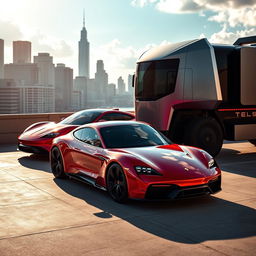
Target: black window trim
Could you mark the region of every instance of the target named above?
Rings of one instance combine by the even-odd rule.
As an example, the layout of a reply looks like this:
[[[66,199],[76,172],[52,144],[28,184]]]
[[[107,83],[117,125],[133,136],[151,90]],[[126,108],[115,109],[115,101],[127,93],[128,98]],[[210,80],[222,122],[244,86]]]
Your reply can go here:
[[[104,149],[104,145],[102,140],[100,136],[99,135],[98,131],[92,127],[82,127],[72,132],[72,134],[75,139],[92,147],[101,148],[99,149]],[[89,128],[95,131],[98,136],[101,143],[102,147],[93,145],[86,142],[76,137],[74,133],[82,129],[86,129],[84,128]]]

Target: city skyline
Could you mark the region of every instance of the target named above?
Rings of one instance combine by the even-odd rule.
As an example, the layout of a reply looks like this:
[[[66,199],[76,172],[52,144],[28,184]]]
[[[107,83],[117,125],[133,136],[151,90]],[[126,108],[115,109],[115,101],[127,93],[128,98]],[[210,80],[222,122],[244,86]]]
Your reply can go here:
[[[0,70],[3,70],[0,75],[0,113],[8,114],[23,113],[35,113],[76,111],[87,108],[97,107],[126,107],[133,106],[133,90],[130,77],[127,77],[127,90],[126,92],[124,80],[120,76],[117,82],[117,89],[115,84],[111,83],[109,85],[108,75],[104,68],[104,64],[103,60],[97,60],[95,76],[90,78],[88,74],[90,65],[89,60],[89,43],[86,35],[87,33],[83,22],[83,27],[81,33],[81,38],[79,42],[79,67],[82,75],[74,77],[73,69],[62,63],[53,64],[54,57],[45,52],[39,52],[38,55],[33,56],[33,63],[31,57],[32,42],[26,41],[13,41],[13,62],[5,65],[3,61],[4,49],[4,40],[0,39]]]
[[[90,73],[91,77],[96,71],[94,64],[99,59],[103,59],[105,63],[105,68],[109,75],[110,82],[116,82],[119,76],[125,77],[134,72],[136,60],[144,51],[152,45],[163,44],[167,42],[177,42],[206,36],[211,42],[232,43],[239,37],[256,34],[256,0],[246,1],[237,0],[229,1],[220,1],[214,0],[210,1],[200,0],[112,0],[78,0],[71,4],[66,0],[45,1],[17,0],[8,1],[1,1],[0,20],[1,37],[6,39],[6,63],[11,62],[11,42],[17,40],[31,41],[33,45],[32,55],[41,52],[48,52],[55,57],[55,63],[64,63],[74,69],[74,75],[78,76],[78,47],[79,33],[81,29],[83,8],[85,9],[85,25],[88,31],[88,37],[91,44],[91,59],[92,67]]]

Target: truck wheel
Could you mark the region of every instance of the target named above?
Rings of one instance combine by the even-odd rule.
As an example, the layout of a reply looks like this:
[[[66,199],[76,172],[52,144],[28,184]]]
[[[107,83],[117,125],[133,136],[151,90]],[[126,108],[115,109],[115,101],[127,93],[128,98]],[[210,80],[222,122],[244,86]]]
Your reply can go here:
[[[253,139],[249,140],[249,142],[255,146],[256,146],[256,139]]]
[[[213,156],[216,156],[220,151],[222,147],[223,141],[223,134],[222,130],[220,126],[216,120],[212,118],[205,119],[201,118],[197,118],[199,119],[194,119],[186,129],[184,139],[185,144],[201,148],[208,152],[209,153]]]

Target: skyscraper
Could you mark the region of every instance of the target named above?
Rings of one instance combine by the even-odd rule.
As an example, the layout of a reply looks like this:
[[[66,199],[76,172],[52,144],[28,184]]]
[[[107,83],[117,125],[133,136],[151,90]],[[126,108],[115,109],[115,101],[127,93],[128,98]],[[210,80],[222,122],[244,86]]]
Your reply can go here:
[[[125,93],[125,83],[122,77],[120,76],[118,79],[117,83],[118,89],[118,94],[120,95],[124,95]]]
[[[106,94],[107,92],[108,79],[108,75],[104,69],[104,65],[103,60],[97,60],[97,63],[95,77],[95,85],[94,89],[96,92],[96,100],[98,100],[100,105],[103,106],[105,105],[107,96]]]
[[[87,39],[87,31],[85,27],[85,18],[83,14],[83,27],[81,31],[81,37],[79,43],[79,76],[84,76],[88,78],[89,78],[89,43]]]
[[[53,57],[48,53],[38,53],[38,56],[34,56],[34,63],[36,63],[38,67],[39,71],[38,76],[38,83],[39,85],[50,86],[54,86],[55,80],[55,73],[53,61]]]
[[[0,114],[16,114],[21,112],[21,88],[16,86],[15,81],[12,79],[0,79]]]
[[[5,64],[4,67],[4,75],[5,79],[14,79],[18,87],[19,86],[31,86],[38,85],[38,69],[37,64],[31,63],[23,63],[25,64],[19,63],[15,64],[11,63],[12,64]]]
[[[71,109],[72,101],[73,81],[73,69],[70,68],[65,66],[65,64],[60,63],[59,62],[55,68],[55,109],[57,112],[70,111]]]
[[[21,63],[31,63],[31,42],[27,41],[13,41],[13,62],[14,64]]]
[[[3,79],[4,77],[4,40],[0,39],[0,79]]]

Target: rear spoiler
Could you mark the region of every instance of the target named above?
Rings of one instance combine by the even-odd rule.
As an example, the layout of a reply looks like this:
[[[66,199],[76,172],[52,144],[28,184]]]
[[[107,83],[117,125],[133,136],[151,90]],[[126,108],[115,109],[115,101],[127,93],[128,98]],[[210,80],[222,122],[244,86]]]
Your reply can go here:
[[[243,37],[236,40],[233,45],[237,45],[241,46],[247,44],[255,44],[256,42],[256,36],[251,36],[247,37]]]

